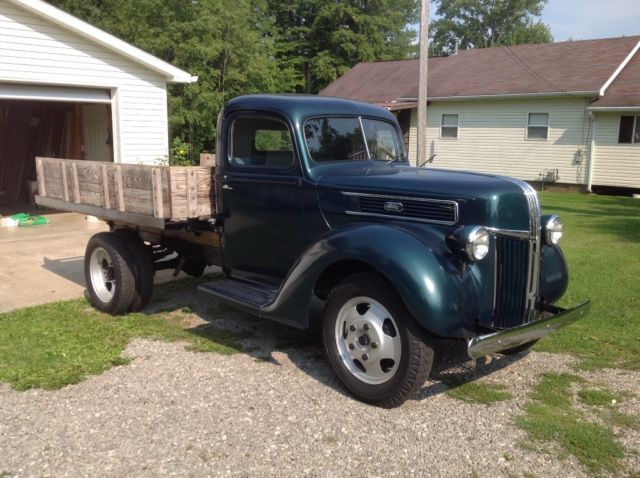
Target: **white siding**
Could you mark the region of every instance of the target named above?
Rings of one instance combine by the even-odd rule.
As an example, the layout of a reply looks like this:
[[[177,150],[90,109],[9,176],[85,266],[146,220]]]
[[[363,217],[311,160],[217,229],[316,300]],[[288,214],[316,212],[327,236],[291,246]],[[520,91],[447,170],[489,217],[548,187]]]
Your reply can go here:
[[[112,91],[115,145],[120,161],[131,163],[153,163],[168,156],[168,136],[166,82],[162,76],[142,66],[71,33],[52,23],[47,22],[0,0],[0,82],[63,85],[82,87],[103,88]]]
[[[620,113],[597,113],[595,116],[596,120],[593,176],[592,181],[594,185],[600,185],[624,187],[640,188],[640,144],[618,144]],[[640,110],[634,114],[640,116]],[[624,113],[630,115],[635,113]]]
[[[560,98],[556,99],[494,100],[433,102],[428,107],[428,130],[427,134],[429,155],[435,153],[434,167],[479,171],[507,175],[527,180],[539,180],[543,170],[558,168],[559,172],[559,182],[585,184],[587,180],[588,149],[590,142],[590,120],[586,110],[587,102],[580,98]],[[547,140],[526,140],[528,113],[549,113],[549,133]],[[458,139],[440,139],[440,126],[442,114],[459,114]],[[411,162],[415,163],[417,137],[417,110],[412,110],[409,154]],[[578,164],[580,156],[583,160]]]

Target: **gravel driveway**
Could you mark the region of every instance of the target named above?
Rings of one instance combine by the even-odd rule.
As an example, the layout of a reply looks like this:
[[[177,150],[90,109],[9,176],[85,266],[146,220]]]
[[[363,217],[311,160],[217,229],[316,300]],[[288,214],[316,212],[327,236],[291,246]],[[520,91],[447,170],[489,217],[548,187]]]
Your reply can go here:
[[[233,313],[220,321],[230,328],[252,328],[255,336],[246,342],[247,352],[229,356],[185,351],[183,344],[136,340],[124,352],[134,361],[58,391],[13,392],[7,385],[0,386],[0,476],[165,476],[483,476],[585,476],[583,469],[572,456],[560,461],[555,453],[541,454],[521,445],[526,435],[513,424],[539,374],[548,371],[571,371],[572,357],[538,353],[509,358],[495,356],[475,365],[456,359],[438,363],[434,381],[426,382],[417,399],[400,408],[388,411],[362,404],[347,396],[325,363],[321,347],[308,343],[309,335],[268,322],[258,323],[242,314]],[[463,402],[446,396],[442,377],[460,374],[507,385],[514,398],[488,406]],[[637,395],[625,403],[627,413],[640,415],[640,374],[612,370],[582,375],[592,381],[603,381],[616,390],[629,390]],[[640,450],[640,432],[628,432],[623,439],[627,450]],[[639,455],[631,453],[625,460],[627,470],[640,470]],[[278,342],[288,343],[290,347],[277,352]]]

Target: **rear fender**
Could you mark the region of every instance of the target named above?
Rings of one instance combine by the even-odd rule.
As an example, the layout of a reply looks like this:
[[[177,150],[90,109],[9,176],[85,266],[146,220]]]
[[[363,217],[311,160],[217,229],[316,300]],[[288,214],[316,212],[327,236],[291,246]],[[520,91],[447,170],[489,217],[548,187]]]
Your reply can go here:
[[[377,224],[367,223],[348,226],[331,231],[306,250],[287,276],[274,302],[263,309],[261,315],[302,328],[310,326],[307,312],[309,301],[315,285],[325,269],[341,261],[359,261],[376,270],[388,280],[400,295],[413,317],[427,330],[438,335],[452,337],[465,337],[470,334],[463,329],[465,321],[473,321],[477,316],[478,302],[471,276],[446,247],[444,234],[434,229],[422,226]]]

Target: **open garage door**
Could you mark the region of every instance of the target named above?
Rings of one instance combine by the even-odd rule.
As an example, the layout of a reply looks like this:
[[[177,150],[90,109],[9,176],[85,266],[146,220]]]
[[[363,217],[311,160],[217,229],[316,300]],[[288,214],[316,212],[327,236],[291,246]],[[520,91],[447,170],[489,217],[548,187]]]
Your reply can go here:
[[[0,83],[0,203],[4,203],[3,212],[11,210],[11,206],[31,202],[36,175],[35,168],[35,156],[85,160],[113,161],[111,105],[110,93],[106,90],[8,84]]]
[[[110,104],[111,100],[110,92],[106,90],[83,88],[72,88],[53,86],[31,85],[0,83],[0,99],[23,100],[64,102],[85,103],[101,103]]]

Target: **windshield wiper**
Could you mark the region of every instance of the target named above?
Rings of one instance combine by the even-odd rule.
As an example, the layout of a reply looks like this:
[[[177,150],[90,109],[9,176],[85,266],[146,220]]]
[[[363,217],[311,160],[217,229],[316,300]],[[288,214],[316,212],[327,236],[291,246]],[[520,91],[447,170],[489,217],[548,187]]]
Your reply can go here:
[[[432,163],[437,154],[435,153],[433,153],[429,158],[418,166],[419,167],[421,167],[427,164],[428,163]]]
[[[404,159],[402,156],[398,156],[390,160],[385,160],[387,165],[400,161]]]

